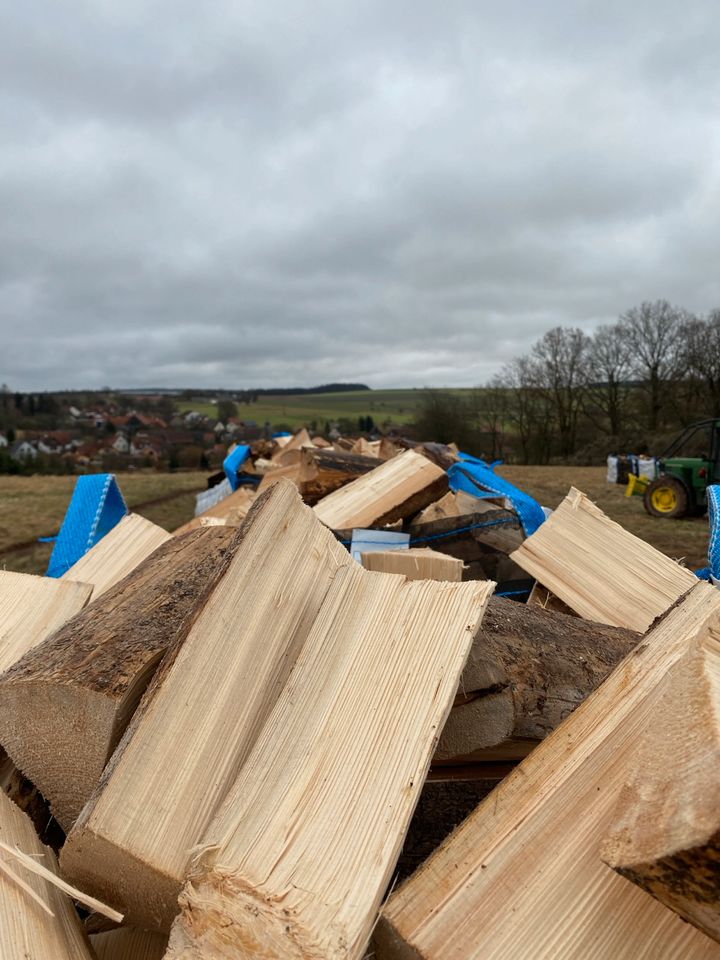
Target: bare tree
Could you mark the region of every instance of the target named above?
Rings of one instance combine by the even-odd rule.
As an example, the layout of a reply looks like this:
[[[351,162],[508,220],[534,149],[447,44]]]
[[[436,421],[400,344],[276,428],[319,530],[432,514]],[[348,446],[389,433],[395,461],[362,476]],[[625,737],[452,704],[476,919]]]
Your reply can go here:
[[[505,390],[507,397],[507,421],[514,429],[520,448],[521,458],[524,463],[537,462],[546,463],[550,458],[555,427],[553,417],[553,412],[545,397],[538,389],[534,366],[529,356],[524,356],[515,359],[506,364],[500,375],[493,380],[491,386]]]
[[[630,387],[628,382],[632,368],[628,342],[623,329],[619,324],[600,326],[593,336],[589,346],[584,411],[594,425],[614,436],[621,435],[625,420]]]
[[[545,397],[553,409],[561,456],[567,457],[574,453],[579,415],[581,410],[583,393],[587,380],[587,361],[590,339],[581,329],[557,327],[547,332],[533,347],[531,358],[533,374],[538,391]]]
[[[505,423],[508,417],[508,411],[509,401],[507,388],[495,378],[488,386],[473,390],[468,400],[469,409],[476,424],[479,434],[483,436],[483,444],[487,443],[489,438],[490,448],[488,452],[492,460],[504,457],[504,441]]]
[[[711,311],[707,318],[692,317],[687,323],[684,331],[686,360],[689,375],[693,380],[703,382],[706,394],[706,406],[701,410],[696,410],[697,416],[720,416],[720,308]]]
[[[685,331],[688,315],[683,309],[670,305],[665,299],[652,302],[647,301],[623,314],[620,319],[620,327],[627,341],[634,375],[640,381],[647,395],[647,411],[646,424],[649,431],[654,433],[658,428],[665,403],[674,383],[682,374],[686,356],[684,349]]]

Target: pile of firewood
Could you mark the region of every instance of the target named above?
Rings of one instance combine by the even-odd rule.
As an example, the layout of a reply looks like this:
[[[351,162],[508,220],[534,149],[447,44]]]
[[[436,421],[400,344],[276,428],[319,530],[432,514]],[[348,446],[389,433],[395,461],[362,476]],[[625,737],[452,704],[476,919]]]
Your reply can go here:
[[[716,739],[720,709],[720,592],[610,521],[576,489],[530,538],[507,501],[449,491],[446,472],[457,451],[432,444],[401,450],[386,441],[339,450],[302,435],[255,450],[247,472],[263,474],[258,490],[242,486],[171,535],[138,516],[128,515],[59,580],[0,572],[0,956],[5,960],[227,960],[235,957],[261,960],[533,958],[679,960],[720,957]],[[393,880],[421,791],[462,780],[497,782],[486,798],[412,876],[396,889]],[[409,550],[363,550],[358,530],[409,534]],[[528,603],[501,596],[495,585],[534,580]]]

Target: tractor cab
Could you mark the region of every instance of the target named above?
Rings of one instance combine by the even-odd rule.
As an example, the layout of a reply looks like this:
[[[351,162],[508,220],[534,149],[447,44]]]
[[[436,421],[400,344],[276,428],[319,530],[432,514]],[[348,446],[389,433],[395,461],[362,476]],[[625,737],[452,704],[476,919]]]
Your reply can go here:
[[[707,486],[720,477],[720,420],[704,420],[690,425],[675,439],[658,461],[658,475],[648,486],[644,495],[645,510],[652,516],[678,518],[694,513],[704,513],[707,503]]]

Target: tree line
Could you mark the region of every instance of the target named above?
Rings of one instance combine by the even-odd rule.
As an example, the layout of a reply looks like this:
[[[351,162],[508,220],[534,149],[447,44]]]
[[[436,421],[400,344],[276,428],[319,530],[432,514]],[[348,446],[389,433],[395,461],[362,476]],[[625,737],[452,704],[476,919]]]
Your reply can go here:
[[[720,416],[720,308],[701,317],[661,299],[630,308],[615,323],[601,326],[590,336],[579,328],[557,327],[547,332],[527,353],[512,360],[487,384],[460,396],[430,390],[421,405],[415,424],[416,431],[445,443],[454,440],[477,455],[518,460],[525,463],[547,463],[555,460],[583,463],[600,463],[609,452],[660,453],[680,428],[696,420]]]

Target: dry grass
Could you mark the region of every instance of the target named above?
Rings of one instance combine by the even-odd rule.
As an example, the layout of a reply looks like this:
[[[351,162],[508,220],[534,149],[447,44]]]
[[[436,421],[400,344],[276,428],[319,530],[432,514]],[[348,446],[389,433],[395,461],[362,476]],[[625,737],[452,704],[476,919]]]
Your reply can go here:
[[[582,490],[614,520],[674,559],[682,559],[692,569],[705,565],[708,540],[708,523],[703,517],[677,521],[651,518],[644,512],[641,497],[625,498],[623,486],[606,484],[604,468],[543,466],[504,466],[499,471],[546,506],[555,507],[573,485]],[[57,532],[75,484],[75,477],[0,477],[0,566],[12,570],[44,574],[53,545],[38,545],[16,552],[6,553],[8,547]],[[168,530],[173,530],[194,516],[194,493],[206,487],[206,474],[198,472],[169,474],[149,472],[118,475],[119,484],[130,506],[170,494],[180,494],[172,500],[140,509],[139,513]]]
[[[548,507],[556,507],[571,486],[575,486],[587,495],[610,517],[631,532],[674,559],[681,560],[692,570],[707,564],[708,521],[701,517],[679,520],[654,519],[645,512],[641,497],[625,498],[623,486],[607,484],[605,467],[511,466],[504,466],[498,471]]]
[[[23,477],[1,476],[0,481],[0,568],[22,572],[45,573],[53,544],[39,544],[17,551],[7,552],[12,546],[57,533],[68,505],[76,481],[76,477],[39,476]],[[150,472],[118,474],[118,482],[129,507],[172,494],[178,495],[162,503],[140,508],[137,512],[168,530],[173,530],[193,516],[195,504],[194,493],[206,487],[207,474],[203,472],[163,473]]]

